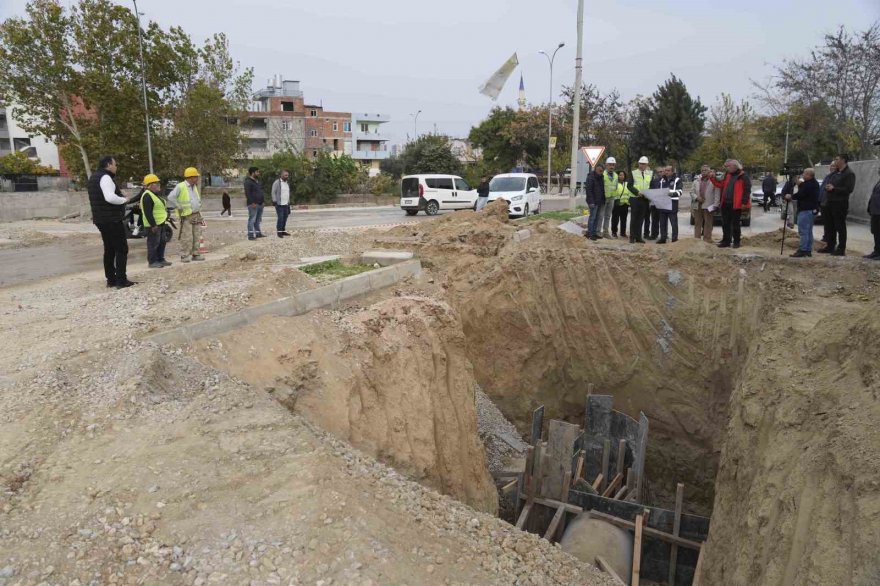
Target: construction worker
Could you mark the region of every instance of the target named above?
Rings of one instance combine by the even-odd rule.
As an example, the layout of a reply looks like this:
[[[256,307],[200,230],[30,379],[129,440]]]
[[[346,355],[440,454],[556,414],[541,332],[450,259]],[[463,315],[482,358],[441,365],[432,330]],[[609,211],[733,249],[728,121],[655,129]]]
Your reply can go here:
[[[628,181],[627,187],[631,195],[630,202],[631,217],[630,230],[630,243],[646,243],[642,237],[643,225],[648,213],[649,201],[644,194],[649,189],[653,176],[652,171],[648,169],[649,161],[647,157],[643,156],[638,160],[638,169],[634,169]]]
[[[148,174],[143,181],[144,190],[140,199],[140,204],[144,226],[147,231],[147,256],[149,268],[162,268],[173,265],[164,259],[166,241],[164,237],[165,224],[168,219],[168,212],[164,200],[157,194],[161,189],[160,179],[154,174]]]
[[[197,169],[192,166],[184,170],[184,181],[180,182],[169,195],[168,201],[174,207],[180,220],[179,240],[181,241],[181,261],[187,264],[190,260],[199,261],[206,260],[199,252],[203,220],[200,213],[201,205],[201,199],[197,184],[199,183],[200,175]]]
[[[619,180],[616,170],[616,160],[613,156],[606,159],[606,169],[603,176],[604,180],[606,199],[605,204],[600,209],[601,237],[608,239],[612,238],[610,231],[612,217],[615,204],[618,200],[618,186]]]
[[[618,238],[618,225],[620,232],[620,238],[627,238],[626,226],[629,210],[629,203],[631,195],[627,187],[628,178],[625,172],[621,170],[618,174],[618,187],[615,204],[612,213],[612,222],[611,229],[613,238]]]

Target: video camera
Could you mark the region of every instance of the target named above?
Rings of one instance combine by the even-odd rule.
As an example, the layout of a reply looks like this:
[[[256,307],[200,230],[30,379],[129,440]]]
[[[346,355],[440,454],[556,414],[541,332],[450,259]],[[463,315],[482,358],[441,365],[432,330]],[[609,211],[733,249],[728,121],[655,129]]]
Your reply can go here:
[[[804,174],[804,168],[800,167],[791,167],[785,164],[782,169],[780,174],[788,178],[788,179],[792,179],[797,176]]]

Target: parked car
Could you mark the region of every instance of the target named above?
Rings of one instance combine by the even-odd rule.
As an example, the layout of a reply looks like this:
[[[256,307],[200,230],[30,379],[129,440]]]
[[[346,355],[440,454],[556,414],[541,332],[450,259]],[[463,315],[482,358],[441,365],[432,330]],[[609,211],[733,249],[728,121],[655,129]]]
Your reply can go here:
[[[764,194],[760,187],[757,190],[753,190],[751,194],[751,198],[753,205],[763,206],[764,198]],[[778,206],[782,199],[781,195],[783,186],[781,183],[777,187],[773,198],[770,203],[771,206]]]
[[[489,203],[498,199],[503,199],[507,201],[510,215],[526,217],[531,213],[539,213],[541,205],[541,189],[536,175],[528,173],[509,173],[494,176],[490,182]]]
[[[400,207],[410,216],[415,216],[419,211],[423,211],[430,216],[436,215],[440,210],[476,209],[477,193],[463,178],[454,175],[436,174],[421,174],[402,177],[401,183],[401,194]]]

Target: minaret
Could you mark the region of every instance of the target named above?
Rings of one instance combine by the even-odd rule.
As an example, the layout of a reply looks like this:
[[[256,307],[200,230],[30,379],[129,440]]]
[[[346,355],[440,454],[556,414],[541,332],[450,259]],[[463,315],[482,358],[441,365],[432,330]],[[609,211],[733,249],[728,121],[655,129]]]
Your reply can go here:
[[[521,77],[519,87],[519,95],[518,102],[520,111],[525,110],[526,106],[526,100],[524,83],[523,78],[521,73]]]

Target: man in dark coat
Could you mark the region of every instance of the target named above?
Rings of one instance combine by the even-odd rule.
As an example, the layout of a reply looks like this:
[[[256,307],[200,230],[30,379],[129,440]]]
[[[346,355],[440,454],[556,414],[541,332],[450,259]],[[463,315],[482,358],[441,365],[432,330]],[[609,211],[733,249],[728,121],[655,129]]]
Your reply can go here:
[[[606,200],[604,180],[604,165],[599,163],[588,176],[585,187],[586,201],[589,208],[588,232],[587,237],[594,241],[599,239],[598,233],[600,216],[599,211],[600,207],[604,205]]]
[[[125,213],[125,205],[131,200],[122,194],[115,182],[115,176],[118,166],[114,156],[103,156],[99,162],[99,169],[88,179],[88,193],[93,222],[101,233],[104,249],[103,262],[107,287],[124,288],[134,285],[127,277],[127,263],[128,249],[126,232],[123,224]]]

